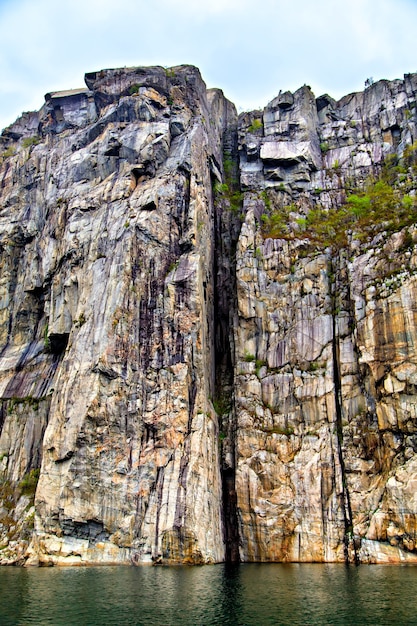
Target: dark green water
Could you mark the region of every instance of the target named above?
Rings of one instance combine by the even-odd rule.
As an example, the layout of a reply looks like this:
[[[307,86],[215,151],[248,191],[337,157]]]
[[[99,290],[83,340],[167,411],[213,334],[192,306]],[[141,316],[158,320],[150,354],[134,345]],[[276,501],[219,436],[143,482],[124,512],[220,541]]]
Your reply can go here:
[[[236,567],[221,565],[201,567],[150,567],[53,568],[41,569],[0,568],[0,625],[104,626],[111,625],[164,626],[231,625],[235,626],[298,625],[390,625],[417,624],[417,568],[410,566],[360,566],[293,564],[247,564]]]

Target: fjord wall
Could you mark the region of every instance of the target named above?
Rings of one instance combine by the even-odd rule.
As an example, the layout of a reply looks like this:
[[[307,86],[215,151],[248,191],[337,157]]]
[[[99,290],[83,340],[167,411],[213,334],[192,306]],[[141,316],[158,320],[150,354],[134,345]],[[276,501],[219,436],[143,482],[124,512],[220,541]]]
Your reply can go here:
[[[308,87],[278,95],[264,110],[239,115],[220,90],[207,90],[196,67],[110,69],[86,75],[86,89],[47,94],[42,110],[23,116],[1,134],[0,259],[0,536],[1,563],[47,564],[254,561],[327,561],[384,562],[417,561],[415,482],[417,478],[416,232],[416,74],[397,81],[382,81],[336,102],[326,95],[316,99]]]

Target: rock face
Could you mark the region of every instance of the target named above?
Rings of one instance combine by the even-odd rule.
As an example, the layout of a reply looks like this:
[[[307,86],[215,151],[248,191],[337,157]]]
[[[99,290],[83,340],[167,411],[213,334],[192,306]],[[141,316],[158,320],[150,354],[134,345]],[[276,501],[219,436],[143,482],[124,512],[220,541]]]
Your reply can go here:
[[[378,225],[378,209],[385,203],[382,195],[375,197],[376,213],[367,237],[363,237],[366,224],[353,224],[343,243],[339,243],[337,230],[322,234],[309,215],[321,205],[321,220],[346,205],[347,190],[362,185],[365,178],[376,173],[387,155],[401,154],[416,141],[416,104],[417,78],[414,74],[401,81],[383,81],[336,103],[327,96],[315,100],[308,86],[291,95],[281,94],[261,112],[242,116],[240,130],[242,185],[245,190],[244,217],[237,252],[237,320],[235,327],[236,490],[240,522],[240,552],[242,560],[335,561],[415,561],[416,511],[413,483],[416,478],[416,400],[414,382],[416,367],[415,273],[417,268],[415,214],[416,171],[402,168],[402,175],[412,212],[405,228],[393,228],[385,216]],[[269,214],[285,206],[287,222],[279,237],[272,237],[275,228]],[[392,187],[382,179],[367,186],[392,192]],[[391,157],[391,176],[397,181],[398,168]]]
[[[316,99],[308,87],[278,95],[264,110],[238,115],[220,90],[207,90],[197,69],[187,66],[173,68],[129,68],[86,74],[86,89],[46,94],[44,108],[19,119],[1,134],[0,293],[0,559],[4,563],[76,564],[80,563],[266,561],[417,561],[417,395],[417,297],[416,115],[417,74],[392,82],[382,81],[336,102],[327,95]],[[330,216],[345,216],[343,221],[329,223]]]

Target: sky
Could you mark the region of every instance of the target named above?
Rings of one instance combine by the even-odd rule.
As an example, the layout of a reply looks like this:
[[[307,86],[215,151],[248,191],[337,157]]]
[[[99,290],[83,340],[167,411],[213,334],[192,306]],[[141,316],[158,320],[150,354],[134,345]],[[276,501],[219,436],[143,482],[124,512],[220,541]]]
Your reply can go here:
[[[198,66],[208,87],[220,87],[240,111],[263,107],[281,91],[294,90],[305,84],[310,85],[316,96],[328,93],[336,99],[354,91],[362,90],[366,79],[401,79],[405,73],[417,72],[417,0],[205,0],[38,0],[0,0],[0,129],[12,123],[23,111],[36,110],[42,106],[45,92],[84,87],[84,73],[102,69],[131,66],[192,64]]]

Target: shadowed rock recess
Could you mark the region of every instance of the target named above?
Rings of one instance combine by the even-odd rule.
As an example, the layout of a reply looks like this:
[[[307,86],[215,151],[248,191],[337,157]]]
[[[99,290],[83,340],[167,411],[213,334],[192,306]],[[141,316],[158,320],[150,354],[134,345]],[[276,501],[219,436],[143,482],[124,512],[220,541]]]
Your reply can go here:
[[[327,94],[316,99],[309,87],[280,94],[262,110],[239,115],[220,90],[206,88],[196,67],[109,69],[85,75],[86,89],[49,93],[40,112],[26,113],[0,135],[0,564],[214,563],[224,561],[417,562],[417,74],[375,83],[336,102]]]

